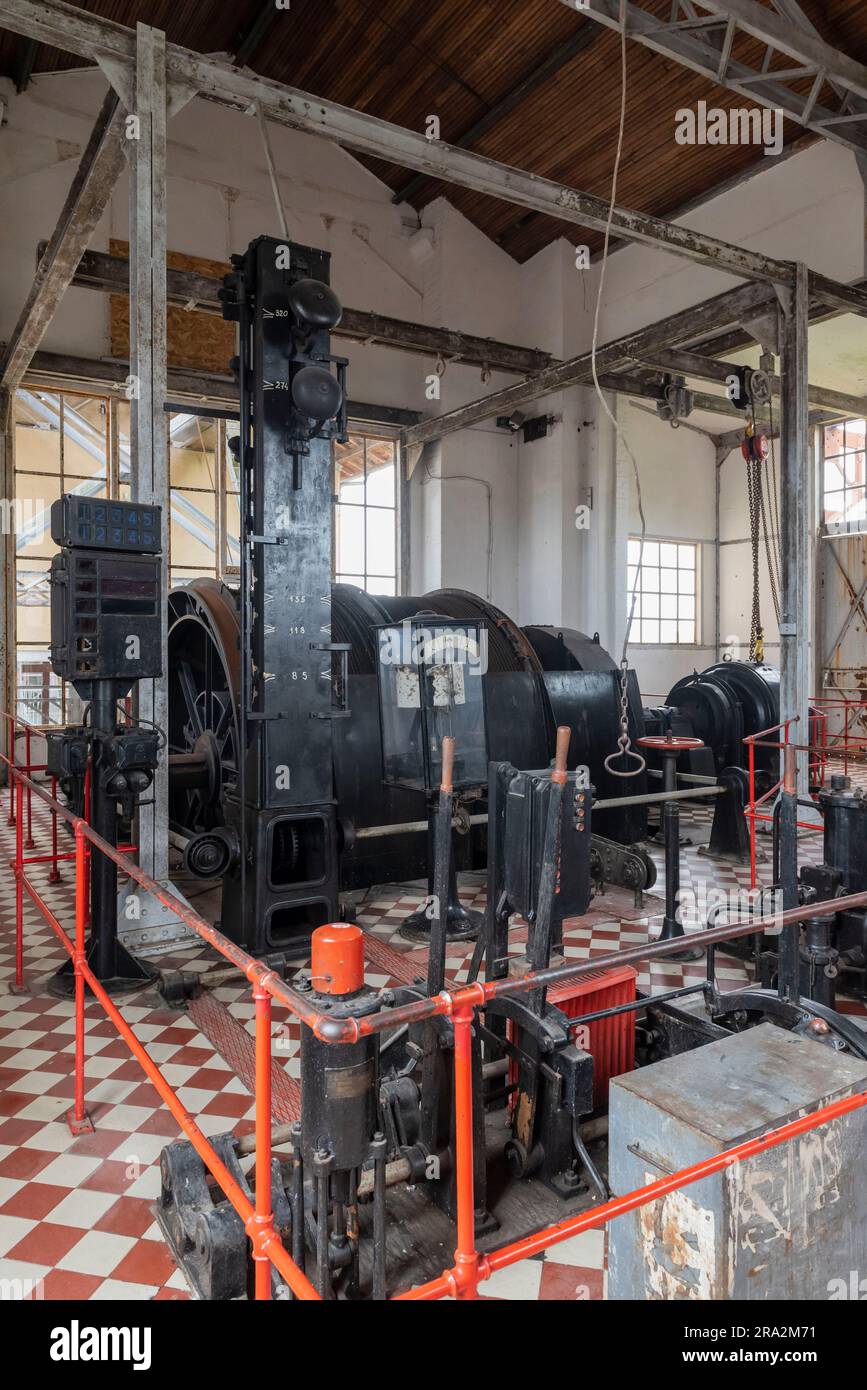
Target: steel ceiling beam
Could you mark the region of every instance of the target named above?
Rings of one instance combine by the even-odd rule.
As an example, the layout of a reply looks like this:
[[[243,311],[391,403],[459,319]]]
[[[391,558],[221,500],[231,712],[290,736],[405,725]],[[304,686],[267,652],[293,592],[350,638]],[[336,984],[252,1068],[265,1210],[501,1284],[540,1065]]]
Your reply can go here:
[[[781,109],[786,117],[809,130],[864,155],[867,150],[867,113],[858,104],[867,97],[867,68],[825,42],[817,34],[750,0],[699,0],[698,8],[711,13],[700,17],[692,4],[693,18],[680,19],[681,5],[675,0],[669,23],[632,0],[623,6],[628,38],[706,77],[711,82],[766,107]],[[795,64],[774,72],[765,67],[753,68],[731,56],[737,32],[746,33],[766,45],[766,63],[773,52],[788,56]],[[558,0],[562,5],[619,32],[621,25],[621,0]],[[841,89],[844,101],[835,110],[818,101],[825,81]],[[782,77],[784,71],[790,81],[798,77],[811,79],[810,91],[804,94],[792,91]]]
[[[54,232],[40,261],[34,279],[2,360],[0,388],[10,393],[18,386],[72,279],[82,254],[108,203],[124,164],[125,156],[125,114],[112,91],[106,96],[73,180]]]
[[[739,364],[705,356],[699,353],[683,349],[668,350],[652,350],[641,354],[638,360],[644,365],[658,371],[724,384],[740,370]],[[821,386],[810,384],[808,388],[808,400],[812,406],[844,418],[863,418],[867,413],[867,399]],[[772,375],[770,379],[773,395],[780,396],[782,387],[780,376]]]
[[[343,147],[398,164],[442,180],[594,230],[604,230],[610,217],[607,200],[465,150],[427,139],[425,135],[236,68],[219,59],[171,44],[165,46],[168,82],[193,86],[200,96],[252,115],[258,106],[269,121],[328,139]],[[2,26],[75,53],[115,70],[134,61],[132,30],[65,5],[62,0],[4,0]],[[647,244],[733,275],[789,286],[794,283],[793,265],[633,210],[617,207],[611,219],[612,235]]]
[[[259,109],[269,121],[328,139],[341,146],[396,163],[443,180],[595,230],[604,230],[610,219],[607,200],[441,142],[430,141],[422,134],[235,68],[221,60],[172,44],[165,45],[168,83],[196,90],[198,95],[249,114]],[[130,29],[75,9],[59,0],[4,0],[2,26],[80,55],[116,73],[134,65],[134,35]],[[794,265],[634,210],[615,207],[610,221],[613,235],[652,246],[731,274],[791,288],[795,281]],[[620,0],[589,0],[585,11],[582,0],[581,13],[611,22],[611,11],[619,8]],[[862,296],[857,312],[867,314],[867,296]]]
[[[402,320],[371,312],[344,307],[341,323],[334,332],[335,337],[388,347],[430,357],[440,354],[446,361],[504,372],[524,375],[542,370],[554,360],[549,353],[453,330]],[[222,304],[217,297],[222,283],[219,278],[190,271],[168,268],[166,272],[166,290],[168,303],[222,317]],[[82,256],[72,280],[71,285],[117,295],[129,295],[129,263],[125,258],[89,250]]]
[[[599,347],[595,357],[598,375],[628,368],[646,350],[669,347],[707,332],[709,327],[736,322],[770,300],[768,288],[760,284],[746,284],[708,299],[637,331]],[[542,372],[476,401],[424,421],[406,432],[405,441],[408,446],[427,443],[501,414],[508,414],[526,404],[563,389],[592,381],[591,353],[587,352],[551,366]]]

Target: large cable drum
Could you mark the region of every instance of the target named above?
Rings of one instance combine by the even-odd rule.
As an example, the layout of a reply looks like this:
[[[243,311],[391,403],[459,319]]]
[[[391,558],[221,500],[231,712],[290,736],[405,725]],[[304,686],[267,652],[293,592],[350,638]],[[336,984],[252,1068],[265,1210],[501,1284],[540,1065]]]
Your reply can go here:
[[[236,592],[213,578],[199,578],[169,595],[168,678],[168,749],[170,756],[169,823],[181,831],[210,830],[222,824],[222,794],[225,786],[234,782],[237,774],[238,708],[240,689],[239,627]]]
[[[537,657],[517,626],[503,612],[485,600],[463,590],[437,590],[421,596],[371,596],[349,585],[332,586],[332,641],[350,643],[348,702],[352,716],[334,723],[334,775],[339,820],[344,833],[341,875],[344,888],[360,887],[390,879],[419,877],[427,871],[428,847],[426,837],[413,832],[373,838],[356,835],[359,829],[422,819],[426,813],[424,795],[383,782],[378,675],[378,626],[425,614],[451,618],[457,623],[484,622],[487,635],[486,669],[484,679],[489,758],[523,767],[545,767],[553,753],[554,727]],[[485,827],[475,827],[454,841],[457,868],[483,868],[487,860]],[[484,811],[487,805],[483,798],[470,809]]]
[[[534,625],[523,629],[543,667],[543,678],[555,725],[566,724],[572,729],[568,767],[586,766],[598,798],[641,795],[649,789],[645,772],[620,778],[605,767],[605,760],[616,751],[620,732],[621,678],[616,660],[599,644],[598,633],[592,637],[573,629]],[[647,809],[638,805],[593,813],[593,831],[622,843],[636,843],[647,834]],[[628,729],[633,742],[645,732],[640,692],[635,672],[630,670],[627,677]],[[631,772],[635,764],[622,759],[623,771]]]
[[[574,630],[533,625],[523,629],[491,602],[461,589],[439,589],[423,595],[371,595],[349,584],[332,585],[331,641],[348,646],[345,667],[338,656],[333,662],[336,707],[348,707],[350,715],[333,721],[333,778],[340,837],[340,885],[343,890],[422,876],[428,868],[426,835],[405,830],[359,837],[358,830],[423,820],[427,811],[423,793],[383,782],[378,669],[380,627],[422,614],[439,615],[460,623],[483,623],[488,637],[484,686],[489,759],[528,769],[547,767],[553,754],[556,725],[567,724],[572,730],[569,766],[587,766],[598,798],[644,794],[650,786],[645,775],[621,779],[605,769],[605,759],[616,750],[620,727],[620,670],[596,638]],[[239,737],[240,636],[237,592],[214,579],[196,579],[169,597],[169,699],[170,817],[173,827],[189,836],[201,831],[222,833],[224,791],[236,780]],[[720,663],[673,686],[664,715],[675,714],[712,748],[717,768],[743,761],[742,737],[777,723],[779,715],[779,678],[775,668],[744,663]],[[641,841],[648,830],[646,808],[630,807],[594,814],[594,831],[623,843]],[[486,834],[483,825],[455,838],[458,868],[483,868],[486,861]],[[634,672],[628,672],[628,729],[633,742],[645,732],[645,717]],[[485,811],[484,787],[472,810]],[[758,766],[774,754],[758,749]]]

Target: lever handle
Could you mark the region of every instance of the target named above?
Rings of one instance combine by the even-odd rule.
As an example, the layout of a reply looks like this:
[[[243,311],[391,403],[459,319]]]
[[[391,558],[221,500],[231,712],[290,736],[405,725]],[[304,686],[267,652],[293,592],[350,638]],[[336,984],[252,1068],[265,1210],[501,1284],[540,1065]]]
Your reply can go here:
[[[450,795],[453,790],[453,775],[455,744],[454,736],[444,736],[442,742],[442,770],[440,790],[445,794]]]

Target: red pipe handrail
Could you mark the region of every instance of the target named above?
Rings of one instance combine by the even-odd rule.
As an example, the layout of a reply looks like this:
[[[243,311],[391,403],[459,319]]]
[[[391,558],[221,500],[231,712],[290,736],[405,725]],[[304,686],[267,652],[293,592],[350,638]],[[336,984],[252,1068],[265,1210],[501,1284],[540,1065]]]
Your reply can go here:
[[[0,754],[10,777],[15,824],[16,982],[23,985],[23,898],[25,892],[55,932],[72,961],[75,979],[75,1102],[68,1119],[79,1130],[93,1127],[85,1110],[84,989],[88,986],[243,1222],[254,1253],[256,1300],[269,1299],[273,1264],[294,1294],[304,1301],[322,1297],[286,1251],[275,1228],[271,1206],[271,1002],[275,999],[327,1043],[345,1042],[431,1016],[450,1015],[454,1028],[455,1164],[457,1203],[457,1242],[454,1267],[419,1288],[397,1295],[395,1299],[476,1298],[478,1284],[497,1270],[698,1179],[867,1104],[867,1096],[851,1097],[645,1187],[482,1256],[475,1247],[474,1216],[471,1038],[476,1009],[492,998],[522,993],[616,963],[622,964],[672,953],[682,944],[676,939],[649,943],[584,962],[572,962],[519,977],[481,982],[354,1020],[331,1019],[160,885],[37,784],[10,757]],[[253,986],[255,1009],[255,1157],[256,1189],[254,1205],[226,1167],[87,964],[85,948],[89,848],[110,857],[131,879],[151,893],[244,974]],[[36,795],[72,827],[75,839],[76,915],[73,941],[27,876],[24,852],[25,790]],[[768,925],[784,926],[816,915],[867,906],[867,892],[733,926],[728,924],[693,934],[690,941],[705,945],[756,933]]]

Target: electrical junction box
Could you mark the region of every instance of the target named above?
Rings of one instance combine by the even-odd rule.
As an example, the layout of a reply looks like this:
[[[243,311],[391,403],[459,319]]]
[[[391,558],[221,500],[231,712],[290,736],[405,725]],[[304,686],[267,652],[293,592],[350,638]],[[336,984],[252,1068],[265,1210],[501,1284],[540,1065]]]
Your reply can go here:
[[[841,1279],[848,1288],[854,1271],[867,1278],[867,1186],[863,1179],[863,1156],[867,1148],[867,1106],[616,1218],[609,1226],[608,1298],[626,1300],[829,1300]],[[768,1023],[615,1078],[609,1090],[609,1180],[613,1196],[623,1195],[845,1097],[867,1090],[867,1062]]]
[[[50,572],[51,606],[51,665],[56,674],[72,682],[84,698],[89,698],[92,681],[111,679],[126,683],[127,690],[134,680],[161,675],[161,562],[159,556],[68,547],[53,557]]]

